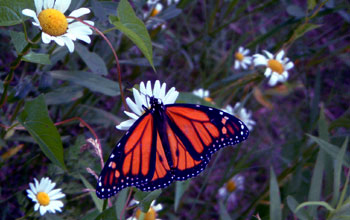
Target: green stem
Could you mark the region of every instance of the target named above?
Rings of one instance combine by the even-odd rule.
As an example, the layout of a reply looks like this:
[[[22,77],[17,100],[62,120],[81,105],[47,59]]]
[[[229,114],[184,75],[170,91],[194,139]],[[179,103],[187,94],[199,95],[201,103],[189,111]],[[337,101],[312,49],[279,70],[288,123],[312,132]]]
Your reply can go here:
[[[28,53],[30,49],[33,45],[31,42],[27,44],[15,60],[11,63],[10,67],[10,71],[8,75],[6,77],[4,81],[3,88],[3,93],[0,100],[0,108],[6,103],[7,97],[7,92],[10,84],[13,79],[15,71],[21,62],[22,57],[27,53]],[[41,32],[40,32],[34,37],[33,42],[34,42],[40,39],[41,35]]]

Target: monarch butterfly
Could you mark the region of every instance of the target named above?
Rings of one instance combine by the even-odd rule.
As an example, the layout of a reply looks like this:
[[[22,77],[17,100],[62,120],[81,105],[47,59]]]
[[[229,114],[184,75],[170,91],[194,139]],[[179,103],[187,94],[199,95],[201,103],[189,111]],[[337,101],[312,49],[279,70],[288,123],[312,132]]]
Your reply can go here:
[[[132,125],[116,146],[106,162],[98,180],[96,191],[97,196],[102,199],[108,198],[114,195],[124,188],[134,186],[143,191],[150,191],[165,187],[169,185],[175,180],[184,180],[196,176],[203,171],[209,162],[212,154],[223,147],[239,143],[248,138],[249,131],[245,124],[240,120],[233,116],[223,111],[210,107],[192,104],[164,104],[161,98],[158,98],[150,92],[149,100],[150,108],[142,105],[143,113]]]

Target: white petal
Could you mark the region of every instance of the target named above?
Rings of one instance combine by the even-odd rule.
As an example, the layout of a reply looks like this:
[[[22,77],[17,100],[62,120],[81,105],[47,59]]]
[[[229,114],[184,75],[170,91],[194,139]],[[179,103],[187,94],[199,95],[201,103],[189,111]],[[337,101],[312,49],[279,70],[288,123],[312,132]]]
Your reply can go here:
[[[141,115],[142,113],[138,105],[137,105],[128,97],[126,100],[126,102],[132,111],[138,115]]]
[[[33,25],[39,27],[41,30],[40,24],[39,24],[36,22],[32,22]]]
[[[59,210],[60,210],[60,207],[61,209],[64,205],[62,201],[56,200],[58,201],[53,201],[49,204],[53,206],[51,207],[54,207],[54,209]]]
[[[43,43],[48,44],[50,43],[52,38],[50,38],[52,37],[44,32],[42,32],[42,39]]]
[[[44,0],[44,8],[46,8],[44,9],[53,8],[54,4],[54,0]]]
[[[284,81],[286,81],[287,80],[289,75],[287,71],[284,71],[281,76],[282,76]]]
[[[143,105],[146,105],[146,101],[143,95],[141,95],[137,89],[133,88],[133,93],[135,101],[135,103],[137,106],[139,110],[138,112],[135,112],[136,114],[141,115],[143,110]]]
[[[63,37],[50,37],[60,46],[64,46],[65,42],[64,41],[62,38]]]
[[[27,189],[26,192],[27,192],[27,196],[31,199],[33,200],[31,201],[37,202],[36,196],[31,190]]]
[[[141,82],[140,85],[140,89],[141,95],[146,95],[147,93],[144,82]]]
[[[26,16],[33,17],[31,18],[36,18],[37,16],[37,14],[32,10],[28,9],[24,9],[23,11],[22,9],[22,14]]]
[[[234,69],[239,69],[239,61],[237,60],[235,60],[234,67]]]
[[[42,10],[43,4],[43,0],[34,0],[35,5],[36,9],[36,13],[39,14]]]
[[[85,43],[90,44],[91,42],[91,40],[89,36],[85,35],[83,35],[75,34],[75,37],[80,40],[84,41]]]
[[[174,86],[173,88],[170,89],[168,93],[165,97],[163,103],[164,104],[171,104],[175,103],[176,100],[179,94],[179,92],[175,90]]]
[[[290,62],[285,65],[285,69],[288,70],[294,67],[294,66],[293,62]]]
[[[70,24],[68,27],[68,28],[67,32],[72,34],[75,35],[91,35],[93,32],[90,28],[84,25],[80,24],[78,25],[80,26],[73,27],[72,28]],[[77,23],[76,21],[75,23]]]
[[[249,54],[250,50],[249,49],[245,49],[242,54],[245,56]]]
[[[271,75],[272,71],[270,68],[266,68],[266,72],[265,70],[264,74],[267,78],[268,77]]]
[[[164,99],[166,92],[166,83],[163,83],[160,89],[159,96],[160,99],[163,100],[164,100]]]
[[[254,55],[254,59],[253,61],[255,66],[263,65],[265,66],[267,65],[267,61],[266,57],[263,56],[259,54],[258,55]]]
[[[50,199],[51,201],[60,199],[65,197],[65,194],[61,193],[58,193],[52,196],[50,196]]]
[[[155,98],[159,98],[160,88],[160,84],[159,80],[156,80],[155,85],[154,83],[153,94]]]
[[[243,53],[244,49],[241,45],[238,50],[239,53]]]
[[[130,119],[125,121],[124,121],[120,123],[120,124],[116,126],[117,129],[122,130],[127,130],[134,124],[135,120],[134,119]]]
[[[33,183],[29,183],[30,188],[33,193],[36,194],[37,194],[37,191],[36,186],[35,188]]]
[[[146,88],[146,94],[150,96],[153,96],[152,91],[151,81],[147,81]]]
[[[67,47],[70,53],[72,53],[74,50],[74,44],[72,40],[70,38],[66,37],[62,37],[62,39],[65,43],[65,44]]]
[[[77,18],[90,13],[90,9],[86,8],[79,8],[79,9],[72,11],[69,15],[69,16],[74,17],[76,17]]]
[[[274,56],[272,56],[274,55],[269,52],[265,50],[262,51],[267,55],[267,56],[269,59],[273,59]]]
[[[164,207],[160,204],[158,204],[154,206],[153,204],[153,209],[157,212],[161,211],[163,208]]]
[[[241,62],[241,65],[243,69],[247,69],[247,65],[243,62]]]
[[[38,211],[38,210],[40,206],[39,202],[38,204],[37,202],[34,207],[34,211]]]
[[[276,60],[281,61],[282,61],[283,56],[285,55],[284,50],[281,50],[276,56]]]
[[[270,86],[275,86],[278,80],[278,76],[277,76],[274,74],[272,74],[268,83]]]
[[[135,114],[135,113],[130,112],[126,111],[124,111],[125,114],[131,118],[137,120],[140,116]]]
[[[252,61],[251,57],[248,57],[248,56],[244,58],[243,61],[244,63],[250,65]]]
[[[58,10],[63,13],[65,13],[69,7],[71,3],[71,0],[56,0],[55,3],[54,8]]]
[[[40,206],[40,214],[43,216],[47,211],[46,207],[44,206]]]

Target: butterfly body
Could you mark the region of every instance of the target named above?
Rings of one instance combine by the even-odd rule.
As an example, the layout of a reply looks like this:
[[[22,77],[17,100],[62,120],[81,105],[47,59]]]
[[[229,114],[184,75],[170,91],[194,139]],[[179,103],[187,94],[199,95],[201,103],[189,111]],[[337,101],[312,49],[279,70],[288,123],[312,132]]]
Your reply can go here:
[[[150,96],[150,108],[143,106],[145,112],[130,128],[128,132],[124,135],[115,148],[106,163],[101,173],[97,184],[96,193],[99,198],[107,198],[113,196],[125,187],[135,186],[144,192],[166,187],[175,180],[184,180],[196,176],[205,169],[213,153],[223,147],[236,144],[246,139],[249,135],[249,131],[242,121],[229,114],[217,109],[200,105],[188,104],[173,104],[165,105],[158,99]]]

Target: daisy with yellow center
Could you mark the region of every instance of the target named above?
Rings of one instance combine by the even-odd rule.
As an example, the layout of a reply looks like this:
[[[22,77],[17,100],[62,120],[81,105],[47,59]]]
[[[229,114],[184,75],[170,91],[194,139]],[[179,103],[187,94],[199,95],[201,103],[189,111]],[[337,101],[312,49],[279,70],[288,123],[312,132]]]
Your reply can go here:
[[[154,88],[152,89],[151,81],[148,81],[145,87],[145,83],[143,82],[140,83],[140,90],[133,88],[133,93],[135,102],[130,99],[131,98],[126,98],[126,102],[131,110],[133,112],[124,111],[125,114],[131,118],[131,119],[122,122],[115,127],[120,130],[128,130],[139,117],[143,115],[144,111],[144,107],[149,108],[150,104],[150,97],[154,97],[158,99],[165,105],[175,103],[179,93],[173,86],[167,93],[166,90],[166,83],[161,84],[159,80],[157,80],[154,85]]]
[[[248,67],[252,62],[252,58],[249,56],[248,55],[250,51],[248,50],[250,49],[244,49],[244,48],[240,46],[238,50],[235,54],[235,59],[234,68],[237,69],[241,68],[243,69],[247,69]]]
[[[203,99],[208,102],[212,102],[212,98],[210,98],[210,91],[208,90],[206,90],[202,88],[195,90],[191,93],[194,95]]]
[[[147,3],[148,8],[152,9],[151,10],[150,14],[149,15],[150,17],[154,17],[160,13],[163,9],[164,8],[162,2],[161,4],[159,0],[148,0]]]
[[[85,25],[80,22],[72,22],[75,20],[66,18],[64,14],[70,6],[71,0],[34,0],[36,12],[30,9],[23,9],[21,13],[34,19],[33,25],[39,27],[42,31],[42,40],[45,44],[49,44],[53,39],[58,45],[62,46],[66,45],[71,54],[74,50],[74,45],[73,41],[78,39],[88,43],[92,42],[89,36],[93,33],[89,26]],[[68,16],[75,17],[79,17],[90,13],[90,10],[87,8],[81,8],[71,12]],[[91,25],[94,25],[94,22],[86,20],[83,21]]]
[[[56,183],[52,182],[48,177],[41,179],[39,183],[35,177],[34,180],[34,185],[33,183],[29,183],[30,189],[26,189],[27,195],[32,201],[36,203],[34,207],[35,212],[36,211],[40,210],[39,211],[41,215],[44,215],[46,212],[55,213],[56,211],[61,212],[61,208],[63,207],[63,203],[58,199],[60,199],[66,196],[62,193],[60,189],[54,189]]]
[[[254,126],[256,123],[252,118],[252,112],[247,110],[248,109],[244,108],[240,102],[237,102],[233,108],[231,105],[227,105],[226,108],[222,109],[224,111],[232,115],[233,115],[241,120],[245,123],[249,130],[250,131],[252,131]]]
[[[271,86],[275,86],[278,82],[285,82],[288,78],[288,70],[289,70],[294,67],[294,66],[293,62],[288,59],[290,58],[285,57],[284,58],[285,54],[284,50],[282,50],[275,56],[269,52],[265,50],[263,51],[266,55],[259,54],[255,54],[253,57],[254,61],[253,61],[255,66],[266,66],[266,69],[264,75],[269,78],[269,82],[267,83]]]
[[[161,211],[163,208],[164,207],[160,204],[155,205],[155,201],[156,200],[152,201],[151,205],[147,213],[143,213],[144,215],[144,220],[161,220],[155,217],[157,217],[157,212]],[[126,219],[128,220],[138,220],[142,212],[140,208],[137,208],[136,213],[135,211],[135,216],[133,216]],[[138,204],[139,204],[139,202],[135,200],[131,200],[130,205],[131,206]]]
[[[237,201],[237,195],[244,190],[244,183],[245,179],[243,175],[237,174],[230,179],[219,189],[218,194],[219,199],[226,200],[227,198],[227,202],[230,203],[236,203]]]

